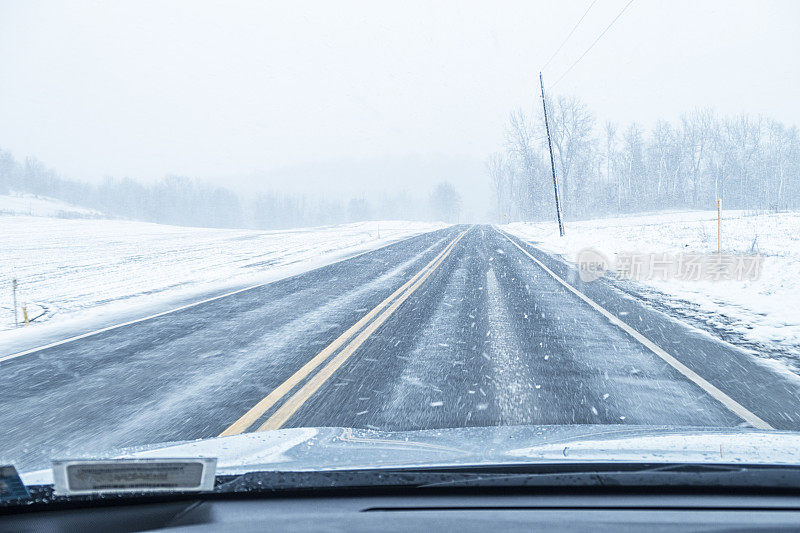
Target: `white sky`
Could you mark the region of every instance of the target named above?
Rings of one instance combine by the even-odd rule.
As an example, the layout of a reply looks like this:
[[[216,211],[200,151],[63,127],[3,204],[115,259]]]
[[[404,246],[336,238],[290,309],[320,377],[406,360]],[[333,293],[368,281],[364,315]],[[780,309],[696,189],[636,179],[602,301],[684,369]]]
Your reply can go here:
[[[591,0],[568,2],[343,2],[176,2],[139,0],[128,2],[49,2],[0,0],[0,146],[21,158],[32,153],[68,177],[95,180],[107,174],[149,180],[174,172],[240,188],[397,189],[400,182],[422,189],[439,177],[449,178],[477,203],[484,197],[482,161],[501,144],[508,111],[518,107],[537,111],[538,71],[588,6]],[[605,36],[558,86],[557,91],[579,95],[602,120],[654,122],[656,118],[676,119],[684,110],[710,105],[725,113],[762,113],[790,123],[800,124],[800,1],[660,1],[636,0]],[[545,81],[555,82],[628,1],[598,0],[578,30],[545,72]]]

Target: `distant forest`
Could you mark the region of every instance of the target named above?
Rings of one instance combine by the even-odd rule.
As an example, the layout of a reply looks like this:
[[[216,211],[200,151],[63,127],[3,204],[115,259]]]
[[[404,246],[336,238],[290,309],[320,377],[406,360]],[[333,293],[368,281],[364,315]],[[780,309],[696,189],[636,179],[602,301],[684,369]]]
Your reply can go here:
[[[567,217],[580,218],[658,209],[714,209],[720,197],[724,208],[756,210],[800,210],[800,139],[797,128],[769,118],[743,115],[724,117],[709,109],[697,110],[683,115],[676,124],[661,120],[648,132],[637,122],[621,127],[614,123],[597,124],[591,111],[578,98],[559,96],[547,100],[553,155],[562,209]],[[497,219],[510,221],[543,219],[555,216],[553,179],[540,99],[534,116],[518,110],[510,115],[503,150],[489,157],[488,171],[494,195],[494,214]]]
[[[94,209],[113,217],[177,225],[224,228],[283,229],[382,219],[459,221],[461,198],[453,186],[444,180],[431,189],[426,203],[406,194],[386,195],[374,201],[361,197],[344,201],[330,200],[318,195],[297,195],[269,192],[243,197],[228,189],[181,176],[168,176],[150,185],[126,178],[107,178],[98,185],[64,178],[32,156],[18,162],[10,152],[0,149],[0,193],[21,192],[54,198],[80,206]]]

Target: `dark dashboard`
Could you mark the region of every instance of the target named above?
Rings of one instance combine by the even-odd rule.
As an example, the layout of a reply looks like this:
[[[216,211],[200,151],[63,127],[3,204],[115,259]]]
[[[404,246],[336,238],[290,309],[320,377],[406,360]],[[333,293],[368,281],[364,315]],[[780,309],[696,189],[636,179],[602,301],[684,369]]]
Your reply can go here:
[[[793,494],[718,493],[697,491],[662,493],[655,491],[550,492],[542,491],[529,492],[488,490],[484,491],[439,491],[428,493],[397,491],[344,493],[294,496],[280,495],[263,497],[189,498],[157,503],[153,501],[131,503],[108,501],[100,505],[32,511],[6,509],[0,519],[0,531],[30,532],[53,531],[278,531],[457,531],[461,532],[501,530],[550,531],[679,531],[800,530],[800,496]]]

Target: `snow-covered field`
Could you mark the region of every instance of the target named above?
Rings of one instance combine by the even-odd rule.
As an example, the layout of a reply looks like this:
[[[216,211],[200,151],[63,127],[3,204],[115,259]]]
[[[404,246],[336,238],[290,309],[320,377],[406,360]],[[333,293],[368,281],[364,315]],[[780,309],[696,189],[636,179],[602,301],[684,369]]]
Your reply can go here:
[[[53,198],[42,197],[27,193],[0,194],[0,215],[16,214],[43,217],[82,218],[97,218],[101,216],[99,212],[67,203]]]
[[[800,362],[800,213],[761,213],[738,211],[723,211],[721,249],[723,254],[739,255],[755,252],[764,257],[760,277],[754,280],[697,281],[670,279],[653,279],[621,282],[636,293],[679,316],[692,319],[765,355],[778,354],[796,359],[795,368]],[[560,239],[555,223],[513,223],[502,227],[507,231],[533,243],[543,250],[575,263],[579,250],[589,247],[599,250],[612,262],[615,255],[629,253],[712,254],[717,252],[717,211],[682,211],[646,214],[582,221],[566,221],[566,236]]]
[[[177,298],[252,285],[310,269],[362,251],[371,250],[406,237],[441,228],[445,224],[395,221],[370,222],[282,231],[228,230],[170,226],[122,220],[69,220],[30,216],[0,215],[0,341],[17,340],[22,335],[31,335],[45,324],[78,321],[141,305],[166,305]],[[9,331],[14,326],[11,280],[18,279],[18,302],[27,304],[29,315],[36,318],[30,326]]]

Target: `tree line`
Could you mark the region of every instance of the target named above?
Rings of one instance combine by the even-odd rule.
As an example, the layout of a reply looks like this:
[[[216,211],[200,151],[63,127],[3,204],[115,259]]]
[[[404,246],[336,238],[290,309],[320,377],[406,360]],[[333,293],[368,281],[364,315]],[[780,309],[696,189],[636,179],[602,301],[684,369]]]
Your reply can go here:
[[[31,156],[18,162],[10,152],[0,149],[0,193],[21,192],[58,199],[72,204],[97,210],[107,216],[176,225],[225,228],[283,229],[382,219],[457,221],[461,205],[460,196],[452,185],[443,180],[432,189],[426,202],[405,193],[387,194],[374,198],[357,197],[346,200],[328,199],[320,195],[288,194],[268,191],[243,197],[225,187],[215,186],[188,177],[169,175],[149,185],[127,178],[107,178],[98,184],[66,179]]]
[[[797,126],[788,126],[774,119],[751,115],[721,116],[711,109],[700,109],[682,115],[676,124],[660,119],[649,132],[636,122],[622,127],[612,121],[599,125],[588,107],[576,96],[547,97],[547,105],[554,163],[562,209],[567,217],[578,218],[660,209],[712,209],[720,198],[727,209],[794,210],[800,208],[800,139]],[[502,150],[491,155],[487,167],[494,197],[494,216],[501,221],[538,220],[555,217],[553,183],[544,122],[541,111],[534,117],[518,109],[510,114]]]

